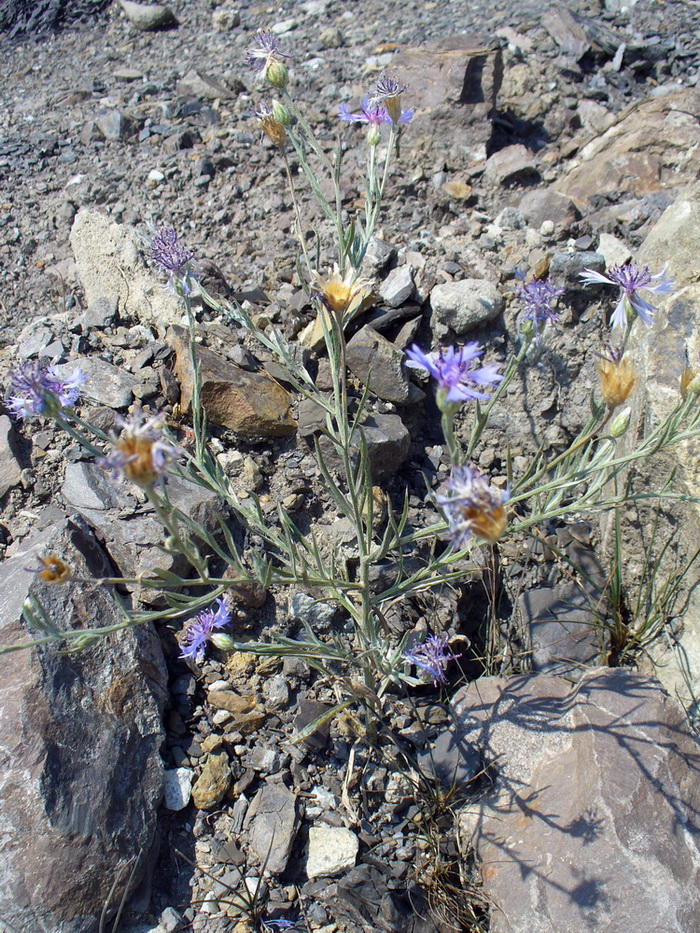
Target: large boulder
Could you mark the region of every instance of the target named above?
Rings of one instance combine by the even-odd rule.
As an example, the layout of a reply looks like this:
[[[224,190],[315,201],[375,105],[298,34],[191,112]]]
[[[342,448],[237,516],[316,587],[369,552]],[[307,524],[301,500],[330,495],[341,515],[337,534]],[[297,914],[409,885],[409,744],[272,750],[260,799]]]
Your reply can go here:
[[[12,929],[37,933],[97,933],[102,908],[114,905],[138,883],[155,836],[157,809],[162,794],[163,768],[159,752],[164,736],[160,718],[166,694],[166,672],[159,641],[149,626],[111,632],[80,652],[65,652],[66,644],[56,643],[0,655],[0,916]],[[39,527],[0,568],[0,645],[16,645],[41,637],[42,631],[30,629],[21,614],[26,597],[39,600],[52,624],[62,631],[86,630],[123,622],[107,587],[81,582],[46,584],[30,571],[47,552],[57,552],[79,578],[111,575],[110,563],[86,525],[52,508],[44,515]]]
[[[510,678],[483,678],[459,691],[453,702],[456,722],[483,755],[483,767],[493,783],[489,791],[459,815],[463,841],[474,846],[480,859],[485,895],[491,906],[490,933],[586,933],[627,933],[634,929],[666,933],[693,933],[700,928],[700,785],[698,778],[700,755],[697,739],[688,728],[682,707],[662,690],[657,681],[626,669],[597,668],[587,673],[576,688],[566,679],[548,675],[527,675]]]

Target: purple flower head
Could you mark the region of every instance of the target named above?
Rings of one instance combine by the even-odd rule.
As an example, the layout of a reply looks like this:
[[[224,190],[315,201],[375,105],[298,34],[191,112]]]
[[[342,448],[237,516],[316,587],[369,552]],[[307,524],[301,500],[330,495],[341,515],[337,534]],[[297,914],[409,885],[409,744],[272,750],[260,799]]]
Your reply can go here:
[[[383,104],[392,122],[397,123],[409,124],[413,118],[414,110],[402,110],[400,100],[403,93],[408,89],[408,85],[401,85],[395,77],[383,73],[376,82],[374,95],[372,97],[372,102]]]
[[[270,31],[261,30],[256,34],[246,53],[246,63],[252,68],[255,73],[259,74],[276,87],[285,87],[287,80],[287,70],[281,59],[291,57],[280,50],[280,39]]]
[[[535,339],[539,345],[543,331],[548,321],[558,322],[559,318],[551,306],[555,300],[564,294],[565,289],[554,285],[550,280],[533,279],[529,282],[525,282],[525,277],[521,276],[523,280],[516,294],[517,298],[522,302],[523,310],[523,319],[531,321],[534,327]]]
[[[448,646],[448,640],[446,636],[433,635],[428,637],[424,643],[403,652],[403,659],[409,663],[413,664],[431,677],[435,686],[447,684],[446,669],[449,661],[460,657],[461,655],[452,653]]]
[[[60,413],[62,409],[72,407],[79,396],[79,386],[88,378],[78,366],[69,378],[64,379],[51,367],[42,368],[39,363],[26,362],[11,376],[11,389],[15,394],[8,396],[8,408],[17,418],[25,418],[34,415],[42,417],[52,417]]]
[[[647,266],[640,267],[633,261],[626,265],[616,265],[609,270],[607,275],[588,269],[581,273],[581,279],[587,284],[606,284],[618,286],[620,290],[620,299],[611,318],[612,330],[624,329],[627,323],[628,308],[634,313],[648,326],[652,324],[655,307],[638,293],[643,290],[658,294],[672,294],[675,284],[665,275],[666,267],[659,273],[654,276]]]
[[[286,930],[291,932],[289,933],[296,933],[296,931],[300,931],[297,921],[293,921],[285,919],[266,919],[261,921],[264,930],[274,931],[277,930]]]
[[[435,496],[436,503],[444,512],[449,524],[448,534],[457,550],[465,547],[471,534],[491,543],[498,541],[506,530],[507,522],[506,510],[504,506],[509,497],[508,493],[490,487],[488,480],[473,467],[456,467],[445,484],[446,494]]]
[[[503,378],[498,371],[498,364],[488,364],[479,368],[474,368],[475,362],[484,351],[476,341],[465,345],[458,350],[451,346],[425,354],[416,344],[406,350],[406,354],[409,358],[408,367],[424,369],[438,382],[438,404],[442,407],[442,403],[458,403],[475,399],[487,400],[491,397],[476,387],[493,385]]]
[[[361,108],[359,113],[351,113],[345,103],[340,104],[338,117],[342,121],[353,123],[364,123],[374,126],[379,126],[382,124],[390,124],[392,121],[385,107],[380,103],[371,100],[366,96],[361,103]]]
[[[199,663],[203,660],[207,643],[212,641],[215,631],[223,628],[231,623],[231,612],[224,598],[220,596],[216,601],[216,611],[212,608],[204,610],[188,623],[183,635],[183,644],[180,657],[191,658]]]
[[[111,439],[112,449],[109,454],[98,461],[100,466],[111,473],[113,479],[127,478],[141,487],[152,487],[164,474],[168,465],[179,453],[176,447],[164,439],[159,427],[165,417],[162,413],[152,417],[137,409],[129,421],[118,416],[114,420],[121,429],[119,436],[112,432]]]
[[[193,252],[185,248],[179,241],[178,233],[171,227],[160,227],[153,233],[150,243],[151,258],[168,276],[167,286],[185,294],[191,294],[191,281],[196,278],[197,269],[193,259]]]

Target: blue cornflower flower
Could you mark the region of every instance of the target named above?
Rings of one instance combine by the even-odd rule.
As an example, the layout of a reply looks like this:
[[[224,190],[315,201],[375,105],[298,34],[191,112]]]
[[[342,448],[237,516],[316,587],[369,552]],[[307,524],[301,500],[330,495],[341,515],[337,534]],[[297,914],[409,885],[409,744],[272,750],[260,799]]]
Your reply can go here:
[[[341,121],[353,123],[365,123],[377,127],[383,124],[391,124],[392,121],[385,107],[380,103],[371,100],[367,96],[361,101],[360,113],[351,113],[346,103],[341,103],[338,116]]]
[[[409,360],[406,366],[426,370],[438,383],[436,398],[439,407],[443,409],[446,404],[457,404],[464,401],[475,400],[487,400],[491,397],[477,387],[489,386],[499,382],[503,377],[498,371],[498,364],[489,363],[479,368],[474,368],[475,362],[483,352],[483,348],[476,342],[466,344],[458,350],[451,346],[425,354],[416,344],[405,350]]]
[[[231,623],[231,612],[224,598],[220,596],[216,601],[216,610],[212,609],[204,610],[188,623],[183,636],[183,646],[181,650],[181,657],[193,659],[199,663],[203,661],[207,642],[215,642],[216,636],[215,630],[222,629]]]
[[[469,536],[473,535],[492,543],[498,541],[506,531],[507,517],[504,505],[509,497],[508,492],[494,489],[490,486],[488,480],[474,468],[470,466],[454,468],[451,476],[445,484],[446,495],[435,495],[436,504],[444,511],[449,524],[448,534],[457,550],[465,547]]]
[[[60,413],[62,409],[72,407],[79,397],[79,386],[88,378],[79,366],[68,379],[64,379],[51,367],[42,368],[39,363],[28,362],[21,365],[17,371],[11,375],[11,389],[16,394],[8,396],[8,408],[17,418],[24,418],[34,415],[42,417],[52,417]]]
[[[196,280],[198,271],[197,266],[193,259],[194,253],[186,248],[180,243],[177,231],[173,227],[163,227],[156,229],[150,241],[150,248],[151,258],[168,276],[167,287],[173,288],[176,292],[188,295],[192,293],[192,281]]]
[[[620,299],[611,318],[611,326],[613,330],[624,328],[630,314],[632,321],[635,313],[647,327],[653,323],[653,313],[657,308],[639,294],[641,289],[657,294],[672,294],[674,287],[674,282],[665,276],[666,267],[659,273],[654,276],[646,265],[641,267],[633,261],[628,264],[612,266],[607,275],[588,269],[581,273],[581,279],[587,284],[606,284],[618,286],[621,290]]]
[[[564,293],[565,289],[557,286],[548,280],[533,279],[529,282],[525,282],[525,276],[521,275],[523,280],[515,296],[523,303],[523,319],[531,321],[534,329],[535,339],[538,345],[547,322],[559,322],[559,317],[551,306],[554,301]]]
[[[404,652],[402,656],[405,661],[414,665],[431,677],[435,686],[447,684],[446,669],[449,661],[460,657],[461,655],[455,654],[449,650],[447,636],[433,635],[428,637],[424,643]]]
[[[414,109],[402,110],[400,100],[403,93],[408,89],[408,85],[401,85],[394,76],[382,73],[376,82],[374,95],[372,97],[373,102],[383,104],[393,123],[409,124],[414,114]]]

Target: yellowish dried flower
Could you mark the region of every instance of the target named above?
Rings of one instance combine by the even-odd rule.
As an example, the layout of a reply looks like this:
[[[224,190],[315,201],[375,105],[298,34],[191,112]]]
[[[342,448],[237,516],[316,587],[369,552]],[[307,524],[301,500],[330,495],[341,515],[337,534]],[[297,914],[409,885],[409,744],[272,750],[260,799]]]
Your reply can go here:
[[[318,295],[326,307],[342,322],[348,321],[361,311],[369,307],[373,299],[373,294],[368,282],[358,274],[357,270],[349,268],[345,276],[341,276],[337,263],[331,271],[325,278],[317,274],[315,284]]]
[[[45,557],[39,557],[38,559],[41,565],[40,569],[36,571],[38,576],[44,583],[51,584],[58,584],[68,582],[72,577],[72,571],[68,565],[55,553],[51,553]]]
[[[680,383],[680,393],[684,402],[690,394],[698,394],[700,391],[700,374],[686,365],[681,376]]]
[[[633,391],[637,383],[637,378],[634,365],[628,357],[624,356],[619,360],[614,358],[601,358],[598,362],[598,370],[601,393],[605,401],[611,408],[615,408],[627,400]]]

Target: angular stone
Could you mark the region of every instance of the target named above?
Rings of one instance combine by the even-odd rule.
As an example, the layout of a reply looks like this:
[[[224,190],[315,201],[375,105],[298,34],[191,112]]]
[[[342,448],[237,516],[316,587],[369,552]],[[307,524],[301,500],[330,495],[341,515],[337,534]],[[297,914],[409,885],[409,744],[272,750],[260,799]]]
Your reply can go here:
[[[535,157],[523,144],[514,144],[497,151],[487,159],[484,171],[484,178],[503,187],[514,187],[519,185],[536,183],[540,177]]]
[[[494,319],[503,310],[503,299],[496,286],[487,280],[475,279],[466,279],[434,286],[430,294],[430,301],[433,313],[432,318],[434,333],[439,339],[451,332],[459,336],[480,325]]]
[[[141,869],[130,878],[130,869],[149,851],[157,825],[157,809],[163,786],[163,767],[159,752],[164,737],[161,722],[168,678],[158,639],[150,626],[138,626],[102,637],[80,653],[65,653],[61,644],[0,655],[0,676],[3,684],[0,708],[0,918],[14,929],[63,933],[94,933],[105,903],[118,904],[127,883],[131,889],[140,881]],[[36,531],[0,566],[0,645],[22,643],[42,636],[22,619],[22,605],[29,593],[40,600],[52,622],[62,631],[84,630],[122,622],[107,589],[78,582],[48,585],[26,569],[38,565],[38,556],[57,551],[79,577],[111,576],[110,563],[87,526],[53,508],[42,514]]]
[[[242,369],[208,348],[198,347],[197,351],[201,374],[201,402],[210,423],[227,428],[247,437],[280,437],[294,432],[297,426],[290,414],[290,396],[284,389],[265,374],[252,372]],[[192,370],[188,340],[177,334],[172,335],[170,341],[176,353],[175,371],[181,385],[181,406],[184,411],[190,407],[192,395]]]
[[[571,200],[555,191],[551,187],[531,189],[524,194],[519,203],[519,209],[531,227],[539,230],[544,221],[550,221],[554,223],[556,228],[565,231],[569,229],[579,216]]]
[[[448,39],[443,39],[401,52],[391,65],[400,83],[410,86],[410,105],[416,109],[410,145],[432,153],[450,146],[469,159],[476,160],[486,158],[486,148],[491,136],[490,118],[494,112],[502,75],[502,54],[500,49],[471,36],[461,35]]]
[[[402,465],[408,455],[410,447],[410,433],[398,415],[388,414],[378,414],[367,417],[362,425],[362,430],[366,443],[373,481],[377,482],[395,475]]]
[[[164,806],[171,811],[178,811],[184,809],[190,802],[193,776],[193,771],[189,768],[182,767],[164,771]]]
[[[115,366],[97,356],[91,356],[78,358],[55,368],[60,374],[67,377],[73,374],[78,364],[88,378],[81,386],[81,397],[100,405],[115,409],[124,408],[131,404],[133,397],[133,390],[138,381],[138,377],[121,367]]]
[[[622,200],[630,196],[639,197],[647,193],[680,187],[696,179],[700,171],[700,125],[694,115],[700,111],[700,89],[690,88],[666,96],[630,105],[609,129],[586,145],[564,179],[555,185],[555,190],[570,197],[581,210],[590,210],[590,199],[606,195]]]
[[[369,326],[364,326],[348,343],[346,349],[346,357],[348,368],[356,376],[380,399],[401,404],[408,400],[410,392],[410,383],[404,365],[405,355],[389,341]]]
[[[192,789],[192,801],[197,808],[201,810],[209,809],[221,801],[231,785],[232,777],[230,763],[226,752],[210,753]]]
[[[117,110],[111,110],[100,113],[95,120],[95,125],[104,138],[111,141],[118,141],[126,139],[133,133],[134,129],[132,121],[125,115]]]
[[[319,877],[335,877],[354,867],[359,849],[359,839],[352,831],[344,827],[337,827],[311,826],[309,830],[308,847],[305,870],[308,878],[312,880]]]
[[[178,25],[178,20],[170,8],[161,4],[151,3],[138,3],[133,0],[120,0],[120,4],[124,13],[132,24],[140,31],[151,31]]]
[[[232,98],[237,95],[221,82],[202,71],[193,69],[186,74],[178,85],[178,93],[191,95],[199,99],[207,99],[211,100]]]
[[[622,265],[628,262],[632,258],[632,254],[624,242],[608,233],[600,233],[597,251],[602,256],[608,269],[615,265]]]
[[[252,847],[261,861],[267,860],[266,869],[273,874],[281,874],[286,868],[298,827],[296,800],[295,794],[282,784],[266,784],[259,792],[251,804],[250,812],[254,813],[250,838]]]
[[[453,703],[455,717],[469,730],[466,737],[479,747],[494,784],[485,797],[462,810],[460,824],[464,840],[475,845],[481,863],[485,897],[492,906],[490,921],[491,933],[589,933],[595,930],[653,930],[657,933],[687,933],[700,928],[700,861],[698,741],[688,728],[684,711],[654,680],[623,668],[598,668],[586,674],[575,689],[566,679],[545,675],[527,675],[504,679],[486,677],[458,692]]]
[[[108,215],[86,208],[78,213],[71,229],[70,242],[75,258],[78,275],[88,306],[103,297],[111,301],[118,297],[120,314],[148,324],[154,324],[162,336],[167,326],[180,320],[182,316],[182,301],[171,291],[162,287],[162,283],[143,257],[143,244],[132,227],[115,223]]]
[[[162,551],[164,529],[151,510],[139,511],[126,483],[112,483],[105,471],[94,463],[80,461],[66,464],[64,482],[61,492],[64,501],[73,508],[94,528],[123,577],[134,578],[160,568],[186,576],[192,571],[184,555]],[[221,504],[215,494],[192,482],[170,475],[166,481],[170,499],[178,508],[213,534],[220,532],[216,514],[223,514]],[[163,601],[160,589],[145,586],[132,588],[141,600],[152,604]]]
[[[536,671],[560,674],[581,670],[582,666],[589,665],[600,657],[600,634],[592,608],[595,604],[594,598],[587,597],[576,584],[564,584],[557,587],[541,587],[529,589],[519,597],[516,611],[529,631],[532,649],[531,656],[532,668]]]
[[[575,60],[579,60],[591,47],[585,32],[579,22],[569,10],[561,4],[550,7],[542,18],[542,24],[547,31],[564,53],[572,55]]]
[[[0,415],[0,499],[11,488],[20,482],[22,469],[13,449],[12,436],[13,431],[11,422],[9,417],[5,415]]]
[[[601,273],[605,272],[605,260],[599,253],[590,251],[574,251],[570,252],[556,252],[551,258],[549,269],[549,275],[552,280],[569,288],[579,291],[583,290],[584,286],[580,278],[581,273],[588,269]],[[591,286],[585,286],[586,290]]]
[[[415,289],[412,266],[406,264],[393,269],[382,283],[379,289],[379,293],[386,305],[392,308],[397,308],[411,297]]]
[[[220,689],[221,690],[210,690],[207,695],[207,700],[214,708],[228,711],[234,713],[246,713],[251,711],[255,706],[254,702],[251,698],[241,696],[233,691]]]

